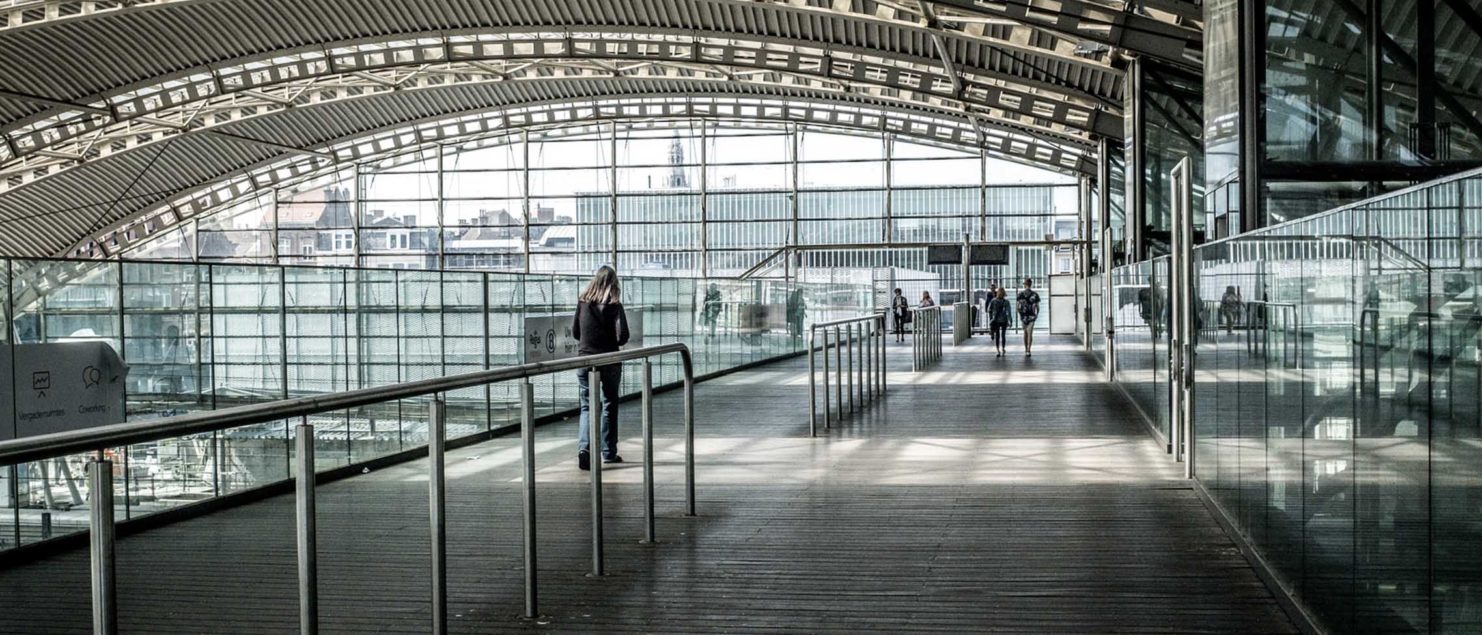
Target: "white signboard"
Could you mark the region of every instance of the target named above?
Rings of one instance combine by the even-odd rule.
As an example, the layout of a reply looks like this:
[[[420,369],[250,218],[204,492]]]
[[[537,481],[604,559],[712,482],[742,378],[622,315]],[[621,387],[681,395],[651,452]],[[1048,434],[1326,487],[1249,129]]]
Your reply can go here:
[[[576,356],[577,340],[571,331],[572,323],[572,315],[526,315],[524,322],[524,363],[530,363],[551,361]]]
[[[118,423],[124,420],[126,366],[111,346],[103,342],[67,342],[0,347],[0,376],[10,376],[13,389],[0,404],[4,413],[14,412],[13,426],[0,426],[0,439],[19,438],[51,433],[77,430]]]
[[[526,315],[524,322],[523,353],[524,363],[545,362],[578,357],[578,339],[572,331],[572,314]],[[629,349],[643,346],[643,309],[627,309],[626,313],[630,334],[629,343],[622,348]]]

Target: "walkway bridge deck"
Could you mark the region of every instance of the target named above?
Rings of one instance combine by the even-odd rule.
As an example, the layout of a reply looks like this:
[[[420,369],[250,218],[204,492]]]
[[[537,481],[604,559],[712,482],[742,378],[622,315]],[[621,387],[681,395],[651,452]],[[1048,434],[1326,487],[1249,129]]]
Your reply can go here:
[[[606,470],[607,577],[589,578],[588,486],[574,459],[574,420],[539,429],[540,621],[522,621],[518,437],[503,438],[448,453],[451,616],[453,632],[535,630],[631,632],[781,631],[785,632],[932,631],[1079,632],[1294,632],[1282,610],[1140,422],[1133,408],[1070,339],[1051,338],[1036,357],[995,358],[981,338],[947,352],[942,363],[920,374],[909,373],[909,344],[892,344],[889,394],[816,439],[807,437],[806,360],[797,359],[727,376],[696,387],[699,518],[682,517],[683,488],[680,396],[666,393],[655,400],[660,545],[639,544],[642,533],[641,465],[632,462]],[[282,496],[122,538],[118,547],[121,628],[126,632],[292,632],[297,626],[292,496]],[[430,623],[425,463],[414,461],[319,488],[321,627],[326,632],[424,633]],[[0,573],[0,632],[85,632],[89,626],[87,552],[81,549]],[[622,452],[631,462],[640,459],[636,404],[624,406]]]

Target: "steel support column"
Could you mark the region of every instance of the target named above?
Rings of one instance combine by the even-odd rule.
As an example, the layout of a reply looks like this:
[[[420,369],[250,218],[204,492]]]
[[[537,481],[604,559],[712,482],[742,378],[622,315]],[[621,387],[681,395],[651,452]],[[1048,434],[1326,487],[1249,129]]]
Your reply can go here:
[[[1130,61],[1126,74],[1125,86],[1126,102],[1124,109],[1126,116],[1126,130],[1124,136],[1124,186],[1126,195],[1124,224],[1128,240],[1127,256],[1130,261],[1138,261],[1147,257],[1144,230],[1147,222],[1145,182],[1143,174],[1146,154],[1146,121],[1143,86],[1144,69],[1142,60],[1134,58]]]
[[[1101,262],[1100,266],[1102,290],[1103,329],[1105,340],[1105,352],[1103,362],[1107,382],[1115,381],[1116,358],[1114,308],[1112,270],[1113,261],[1112,246],[1112,233],[1110,221],[1110,195],[1111,189],[1110,142],[1104,138],[1099,141],[1098,152],[1098,171],[1097,178],[1100,194],[1097,200],[1097,214],[1100,220]]]

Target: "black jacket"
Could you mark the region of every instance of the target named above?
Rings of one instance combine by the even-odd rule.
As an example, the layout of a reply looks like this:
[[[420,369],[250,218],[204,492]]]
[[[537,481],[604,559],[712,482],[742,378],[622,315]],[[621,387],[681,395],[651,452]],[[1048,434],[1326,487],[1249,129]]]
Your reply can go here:
[[[573,317],[572,332],[579,340],[578,353],[584,355],[614,352],[627,343],[630,335],[626,315],[621,303],[611,304],[592,304],[580,302]]]

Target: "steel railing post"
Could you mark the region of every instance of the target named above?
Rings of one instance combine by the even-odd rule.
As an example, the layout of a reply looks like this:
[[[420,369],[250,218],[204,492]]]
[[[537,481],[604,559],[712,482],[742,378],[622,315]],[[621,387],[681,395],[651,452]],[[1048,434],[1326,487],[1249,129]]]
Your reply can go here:
[[[809,425],[811,437],[817,437],[817,408],[815,367],[816,363],[815,347],[817,330],[810,327],[807,344],[808,348],[809,398]]]
[[[886,379],[891,371],[891,366],[886,362],[886,358],[891,352],[891,334],[885,331],[885,316],[880,316],[880,395],[884,395],[889,388],[889,383]]]
[[[921,340],[919,333],[923,325],[924,316],[918,315],[912,322],[911,339],[912,351],[912,368],[913,372],[919,371],[921,363]]]
[[[446,549],[447,533],[445,508],[446,500],[445,476],[446,404],[441,395],[435,395],[429,406],[428,426],[429,490],[429,517],[431,533],[431,545],[432,567],[431,572],[432,632],[436,634],[447,634],[447,586]]]
[[[110,635],[117,632],[115,544],[112,461],[98,459],[88,463],[88,477],[90,493],[90,569],[93,628],[95,634]]]
[[[879,359],[875,362],[880,364],[880,374],[875,380],[880,381],[880,395],[885,395],[885,373],[888,368],[885,364],[886,342],[888,339],[889,335],[885,333],[885,317],[880,317],[880,327],[877,333],[879,340],[874,346],[879,347]]]
[[[874,368],[872,355],[873,341],[873,326],[872,322],[861,323],[861,330],[862,334],[861,343],[862,364],[861,365],[862,373],[861,388],[866,398],[872,399],[874,394],[873,385]]]
[[[822,332],[822,340],[821,355],[823,363],[822,384],[822,400],[825,429],[831,428],[831,409],[830,377],[831,367],[829,356],[829,329],[815,329]]]
[[[314,447],[314,429],[305,415],[296,429],[296,455],[295,484],[297,556],[301,633],[308,635],[317,634],[318,624],[317,545],[317,535],[315,489],[316,481]]]
[[[854,385],[855,365],[855,346],[854,327],[852,323],[844,326],[847,367],[844,374],[843,383],[847,396],[847,401],[850,414],[855,413],[855,389]]]
[[[836,389],[836,401],[838,414],[841,422],[845,413],[843,389],[844,380],[843,375],[843,341],[841,337],[841,328],[835,325],[834,329],[836,377],[835,375]]]
[[[694,414],[694,379],[692,369],[687,364],[684,369],[685,373],[684,382],[685,454],[686,488],[687,515],[692,517],[696,515],[695,474],[695,437]]]
[[[604,576],[602,474],[603,447],[601,443],[601,433],[604,405],[600,372],[594,367],[588,370],[588,443],[590,468],[592,541],[592,576]]]
[[[519,392],[521,417],[523,513],[523,533],[525,604],[525,618],[535,618],[538,614],[537,579],[537,561],[535,451],[533,385],[527,378],[520,381]]]
[[[645,543],[656,543],[655,512],[655,491],[653,458],[654,454],[653,415],[652,365],[649,359],[644,359],[642,365],[641,388],[641,418],[644,450],[643,456]]]
[[[865,361],[864,348],[864,322],[855,322],[854,328],[855,334],[855,349],[860,350],[860,368],[855,369],[858,375],[855,379],[855,388],[860,394],[860,408],[864,408],[864,369],[867,364]]]

